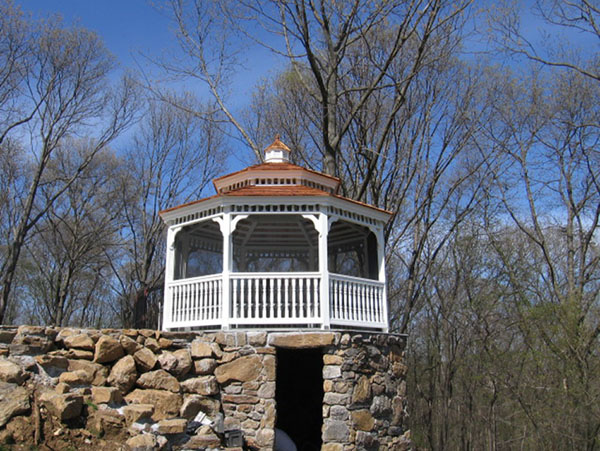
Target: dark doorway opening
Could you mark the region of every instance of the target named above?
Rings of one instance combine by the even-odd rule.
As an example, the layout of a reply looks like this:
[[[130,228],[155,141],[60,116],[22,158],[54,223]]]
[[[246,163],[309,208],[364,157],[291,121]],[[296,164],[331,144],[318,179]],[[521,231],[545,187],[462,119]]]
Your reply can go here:
[[[276,396],[277,410],[276,428],[280,429],[287,433],[296,445],[299,451],[307,451],[320,450],[322,442],[321,438],[323,391],[323,357],[321,348],[309,349],[289,349],[277,348]]]

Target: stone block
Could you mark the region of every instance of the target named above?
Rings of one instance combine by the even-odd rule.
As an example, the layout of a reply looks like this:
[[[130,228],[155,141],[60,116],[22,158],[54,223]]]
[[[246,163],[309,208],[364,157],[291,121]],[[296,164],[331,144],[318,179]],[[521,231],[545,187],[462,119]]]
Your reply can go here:
[[[173,340],[164,337],[161,337],[158,339],[158,343],[161,349],[166,349],[172,346],[173,344]]]
[[[0,427],[4,427],[13,416],[20,415],[27,413],[30,409],[29,392],[24,388],[11,383],[0,382]]]
[[[143,347],[132,338],[126,335],[122,334],[119,338],[119,341],[124,350],[127,354],[134,354],[134,353],[142,348]]]
[[[326,404],[333,405],[346,405],[349,398],[350,397],[346,394],[342,394],[331,392],[324,394],[323,402]]]
[[[194,361],[194,370],[195,374],[200,375],[206,375],[213,374],[216,367],[217,367],[217,363],[215,359],[209,358],[202,358],[202,359]]]
[[[105,384],[107,380],[108,374],[108,368],[100,364],[84,360],[72,359],[68,359],[68,365],[67,370],[70,371],[84,370],[84,371],[95,374],[92,381],[92,385],[97,386],[101,386]]]
[[[95,411],[93,410],[88,417],[86,423],[86,429],[93,434],[97,436],[106,435],[116,435],[120,434],[125,426],[125,418],[116,411],[100,409]]]
[[[213,356],[213,350],[210,344],[205,342],[197,341],[193,341],[191,344],[191,354],[193,358],[207,358]]]
[[[122,411],[128,425],[130,425],[144,419],[150,419],[154,412],[154,406],[151,404],[133,404],[129,405],[123,406]]]
[[[39,397],[40,401],[52,415],[61,421],[63,421],[78,417],[81,413],[83,405],[83,396],[74,393],[60,394],[53,392],[46,392]]]
[[[325,365],[323,368],[323,378],[326,379],[333,379],[341,377],[341,370],[340,366],[334,365]]]
[[[343,406],[335,405],[334,405],[330,407],[329,412],[330,419],[344,421],[348,419],[349,417],[349,412],[347,408]]]
[[[140,388],[165,390],[170,391],[178,394],[180,390],[180,385],[176,378],[164,370],[157,370],[145,373],[144,373],[137,379],[136,383]]]
[[[197,394],[205,396],[209,396],[218,394],[219,390],[217,383],[217,379],[213,376],[202,376],[188,379],[180,383],[183,392]]]
[[[170,372],[171,374],[175,374],[177,370],[178,361],[174,354],[168,351],[164,351],[158,356],[158,360],[160,367],[166,371]]]
[[[141,372],[151,371],[155,366],[158,360],[156,356],[152,351],[147,348],[142,348],[137,350],[133,355],[136,365]]]
[[[349,430],[348,426],[345,421],[331,420],[325,420],[323,427],[323,440],[330,441],[347,442],[349,438]]]
[[[157,432],[160,434],[170,435],[175,434],[179,434],[185,432],[187,425],[187,420],[180,418],[176,418],[172,419],[165,419],[158,422]]]
[[[73,348],[85,350],[90,351],[95,351],[95,346],[94,341],[87,334],[83,334],[75,334],[64,338],[63,342],[66,348],[69,349]]]
[[[134,436],[128,439],[126,443],[129,448],[133,451],[144,451],[157,449],[156,448],[157,443],[154,435],[149,433],[145,433]]]
[[[213,433],[204,434],[196,435],[192,436],[185,444],[186,449],[221,449],[221,442],[219,438]]]
[[[321,451],[343,451],[343,445],[338,443],[326,443],[328,444],[323,444],[321,448]]]
[[[14,338],[17,334],[17,330],[13,329],[11,330],[3,329],[1,330],[0,331],[0,343],[10,344]]]
[[[91,371],[82,370],[82,369],[80,370],[71,371],[63,372],[59,377],[59,382],[64,383],[72,387],[73,386],[90,385],[94,379],[95,373]]]
[[[273,333],[269,335],[268,344],[272,346],[286,348],[311,348],[328,346],[334,343],[335,338],[335,334],[330,332],[296,332],[292,333]]]
[[[360,410],[352,411],[352,421],[355,429],[368,432],[372,431],[375,423],[375,421],[369,410],[364,409]]]
[[[255,332],[248,332],[247,334],[247,338],[248,344],[255,347],[258,346],[264,346],[266,343],[267,337],[267,333],[263,331],[259,331]]]
[[[110,336],[106,335],[102,335],[96,343],[95,347],[94,362],[99,363],[105,363],[112,362],[121,358],[124,354],[123,348],[118,340]]]
[[[20,366],[13,362],[4,358],[0,358],[0,380],[8,383],[12,383],[21,384],[26,378],[26,374]]]
[[[370,403],[371,395],[371,388],[369,380],[367,376],[361,376],[355,386],[352,396],[352,405],[365,405]]]
[[[370,408],[371,415],[377,418],[389,418],[392,413],[392,409],[391,400],[386,396],[377,396],[373,398],[373,401]]]
[[[177,360],[177,365],[175,371],[177,377],[181,377],[189,373],[193,366],[193,364],[190,352],[186,349],[180,349],[173,352],[173,354]]]
[[[152,418],[156,421],[166,418],[178,415],[182,404],[182,399],[180,395],[168,391],[151,389],[136,389],[125,396],[125,400],[130,404],[150,404],[156,406]]]
[[[343,362],[343,358],[340,356],[328,354],[323,355],[323,363],[326,365],[341,365]]]
[[[245,356],[219,366],[215,370],[215,375],[219,384],[224,384],[233,381],[240,381],[244,382],[257,379],[262,369],[262,360],[260,356],[256,355],[251,355],[249,356]]]
[[[275,382],[267,382],[262,384],[258,390],[258,396],[261,398],[266,399],[270,399],[275,397],[276,390],[276,386]]]
[[[111,404],[122,403],[123,399],[120,391],[115,387],[91,387],[91,398],[93,403],[98,404]]]
[[[161,348],[158,342],[155,338],[146,338],[143,345],[155,353],[160,351],[162,349]]]
[[[116,387],[124,394],[128,392],[134,385],[137,379],[137,372],[134,358],[130,355],[121,358],[113,367],[107,381],[110,385]]]
[[[35,356],[36,361],[50,377],[57,377],[61,373],[67,370],[68,366],[68,361],[66,357],[62,356],[54,355],[49,355],[46,354],[42,355]]]
[[[274,429],[270,428],[265,428],[259,430],[256,435],[256,443],[261,447],[273,447],[275,435]]]
[[[378,451],[381,445],[377,434],[375,433],[370,433],[362,431],[358,431],[356,435],[356,444],[357,448],[362,450],[369,451]]]

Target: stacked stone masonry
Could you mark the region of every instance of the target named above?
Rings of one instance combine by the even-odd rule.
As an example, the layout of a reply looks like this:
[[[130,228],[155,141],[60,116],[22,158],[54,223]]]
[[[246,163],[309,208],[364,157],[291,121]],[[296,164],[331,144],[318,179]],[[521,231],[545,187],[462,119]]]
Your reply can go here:
[[[323,354],[322,450],[332,451],[389,449],[404,450],[410,447],[409,433],[406,429],[404,337],[390,334],[357,332],[266,332],[262,331],[208,332],[164,332],[149,330],[101,330],[22,326],[0,328],[0,444],[47,446],[52,449],[94,448],[98,450],[195,449],[227,449],[228,434],[241,431],[245,449],[273,449],[277,414],[276,395],[277,348],[319,348]]]

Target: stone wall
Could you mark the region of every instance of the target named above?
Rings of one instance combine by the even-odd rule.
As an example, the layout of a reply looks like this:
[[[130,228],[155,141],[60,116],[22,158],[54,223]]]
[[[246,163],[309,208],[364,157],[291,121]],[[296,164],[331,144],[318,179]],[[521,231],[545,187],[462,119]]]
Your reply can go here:
[[[193,333],[144,330],[100,330],[23,326],[0,328],[0,442],[33,445],[46,444],[54,449],[82,448],[111,449],[224,449],[240,430],[247,448],[273,449],[276,419],[276,348],[320,348],[323,353],[323,450],[334,451],[361,449],[408,449],[408,433],[405,429],[405,394],[404,337],[394,335],[351,332],[278,332],[250,331]]]

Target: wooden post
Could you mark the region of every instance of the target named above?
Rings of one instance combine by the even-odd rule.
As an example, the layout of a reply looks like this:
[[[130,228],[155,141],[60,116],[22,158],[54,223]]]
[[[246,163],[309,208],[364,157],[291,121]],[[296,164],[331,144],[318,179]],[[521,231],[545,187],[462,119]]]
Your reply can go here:
[[[384,332],[389,332],[389,322],[388,311],[389,311],[386,287],[385,251],[385,242],[383,225],[378,225],[376,231],[378,258],[379,281],[383,283],[382,296],[383,319],[386,325]]]
[[[181,230],[181,226],[172,226],[168,228],[167,235],[167,248],[165,270],[165,279],[163,317],[162,329],[165,331],[169,330],[172,326],[173,297],[172,292],[169,288],[169,284],[174,280],[175,260],[175,242],[176,234]]]
[[[327,214],[322,211],[319,215],[319,224],[318,228],[319,236],[319,269],[321,282],[320,291],[320,298],[322,325],[323,329],[330,329],[330,295],[328,261],[328,242],[329,222]]]
[[[226,207],[225,211],[222,218],[214,218],[215,221],[219,223],[223,238],[223,263],[221,301],[221,325],[222,329],[226,330],[230,328],[231,312],[231,296],[230,277],[232,269],[232,221],[230,207]]]

